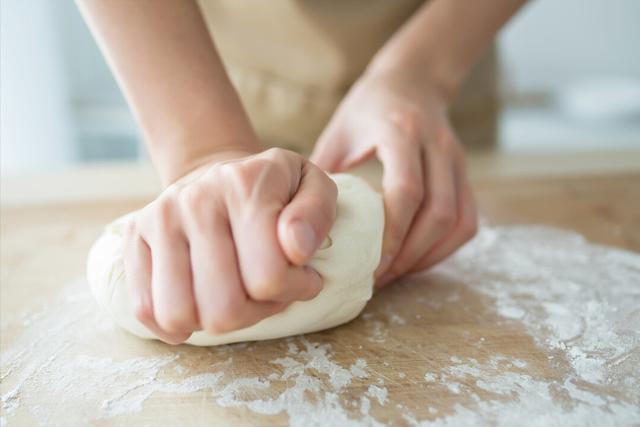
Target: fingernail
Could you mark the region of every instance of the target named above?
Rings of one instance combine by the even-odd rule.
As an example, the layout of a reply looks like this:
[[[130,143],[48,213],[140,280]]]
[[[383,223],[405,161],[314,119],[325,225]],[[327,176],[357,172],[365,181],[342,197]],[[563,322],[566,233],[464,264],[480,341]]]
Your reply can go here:
[[[315,233],[311,226],[306,222],[302,220],[295,220],[290,225],[290,232],[298,251],[306,258],[312,257],[317,247],[317,241]]]

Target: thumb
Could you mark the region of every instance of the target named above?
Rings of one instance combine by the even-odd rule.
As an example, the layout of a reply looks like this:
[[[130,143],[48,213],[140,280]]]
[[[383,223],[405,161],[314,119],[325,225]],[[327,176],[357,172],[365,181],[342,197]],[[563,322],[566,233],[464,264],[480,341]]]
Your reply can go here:
[[[307,161],[303,167],[303,173],[297,191],[290,202],[284,208],[280,214],[278,221],[278,238],[284,252],[290,262],[300,266],[305,264],[315,253],[327,236],[335,221],[337,196],[337,186],[321,169]]]

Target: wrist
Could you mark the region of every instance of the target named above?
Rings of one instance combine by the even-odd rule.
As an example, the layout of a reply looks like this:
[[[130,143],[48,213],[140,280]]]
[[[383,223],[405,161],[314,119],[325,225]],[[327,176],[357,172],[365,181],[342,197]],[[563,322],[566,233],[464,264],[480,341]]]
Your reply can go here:
[[[196,159],[184,168],[183,171],[172,183],[184,183],[192,180],[199,176],[209,168],[217,163],[237,159],[255,154],[261,151],[237,146],[230,146],[228,147],[220,147],[220,150],[211,153],[200,157]]]
[[[368,68],[358,81],[358,83],[372,87],[381,86],[395,93],[408,100],[412,100],[417,106],[424,106],[427,102],[430,108],[439,106],[444,112],[448,109],[455,95],[456,88],[446,85],[441,81],[429,74],[425,73],[419,74],[415,72],[413,68],[404,66],[400,62],[390,63],[377,62]]]
[[[382,51],[375,56],[365,71],[364,76],[367,79],[401,82],[403,86],[409,87],[422,96],[436,96],[449,106],[453,100],[464,77],[464,72],[458,69],[449,61],[440,59],[436,56],[432,59],[409,57],[403,55],[393,54]]]
[[[165,187],[178,181],[182,181],[188,176],[192,176],[194,171],[201,168],[205,165],[209,165],[250,155],[260,152],[262,148],[259,142],[243,143],[235,143],[216,145],[200,146],[184,141],[186,142],[171,144],[172,149],[166,152],[153,151],[154,162],[160,174],[163,184]]]
[[[177,102],[160,111],[150,107],[139,111],[140,120],[153,162],[158,170],[164,185],[169,185],[184,176],[208,158],[223,158],[234,152],[255,153],[262,150],[261,143],[240,103],[236,94],[231,88],[229,93],[217,93],[225,102],[212,102],[213,95],[193,93],[188,101]]]
[[[226,128],[222,129],[213,127],[192,125],[191,126],[177,125],[172,126],[163,133],[157,132],[146,132],[147,139],[152,159],[165,186],[172,184],[202,165],[208,163],[228,160],[260,152],[262,148],[260,141],[251,127],[248,123],[241,123],[237,126],[227,122]]]

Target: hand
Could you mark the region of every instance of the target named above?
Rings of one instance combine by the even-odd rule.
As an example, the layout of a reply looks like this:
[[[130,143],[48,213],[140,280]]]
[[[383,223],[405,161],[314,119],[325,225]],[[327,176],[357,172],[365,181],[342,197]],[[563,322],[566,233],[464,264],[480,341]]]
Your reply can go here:
[[[344,170],[376,154],[384,168],[382,184],[386,218],[381,263],[376,273],[377,285],[381,286],[405,274],[425,269],[445,258],[475,234],[477,225],[475,204],[465,170],[463,151],[448,121],[445,103],[435,90],[425,89],[412,84],[409,79],[399,78],[363,76],[355,85],[343,101],[318,141],[310,160],[329,172]]]
[[[272,149],[261,153],[222,162],[211,161],[168,188],[133,219],[127,227],[124,256],[127,284],[133,296],[136,318],[165,342],[175,344],[185,341],[193,332],[201,329],[216,334],[247,327],[282,310],[291,302],[312,299],[322,289],[322,279],[316,271],[305,265],[327,235],[335,219],[337,189],[332,180],[316,166],[295,153],[279,149]]]

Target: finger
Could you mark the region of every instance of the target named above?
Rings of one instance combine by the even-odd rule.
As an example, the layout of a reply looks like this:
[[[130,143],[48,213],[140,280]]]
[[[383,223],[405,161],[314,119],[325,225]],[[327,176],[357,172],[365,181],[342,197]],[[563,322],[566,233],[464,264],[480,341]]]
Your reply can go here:
[[[245,220],[232,220],[232,228],[242,278],[247,294],[255,301],[271,301],[288,302],[313,298],[320,290],[322,286],[322,279],[316,271],[309,267],[291,265],[280,245],[277,234],[277,219],[281,208],[277,206],[263,206],[260,211]]]
[[[143,234],[143,238],[150,243],[152,255],[152,292],[154,316],[158,325],[166,332],[173,333],[181,333],[191,332],[198,329],[198,322],[192,287],[189,247],[185,237],[179,232],[163,222],[172,220],[168,217],[160,219],[158,228],[153,234],[153,240]]]
[[[422,202],[424,193],[420,146],[410,139],[410,137],[398,131],[391,131],[385,136],[389,139],[388,143],[380,144],[377,150],[377,155],[383,165],[383,174],[382,185],[385,214],[385,225],[381,261],[376,273],[376,277],[384,274],[391,265],[401,246],[417,211]]]
[[[466,242],[473,238],[477,231],[477,209],[473,194],[465,170],[461,155],[455,163],[457,176],[456,182],[458,187],[458,219],[456,225],[450,234],[442,239],[429,251],[411,268],[411,272],[421,271],[434,265],[447,257]]]
[[[288,205],[284,207],[278,219],[278,235],[281,246],[289,261],[295,265],[302,266],[310,259],[327,236],[336,218],[337,187],[334,182],[316,166],[309,162],[305,162],[300,183],[296,193]]]
[[[212,212],[211,221],[206,225],[190,229],[191,258],[195,299],[201,328],[210,333],[218,334],[251,326],[259,321],[284,309],[287,304],[270,302],[259,302],[251,301],[245,291],[240,276],[233,240],[226,217],[218,212]]]
[[[264,188],[256,188],[253,192],[256,196],[232,207],[229,216],[242,280],[248,295],[255,301],[268,301],[289,302],[313,298],[322,288],[322,279],[316,271],[306,266],[301,267],[290,264],[280,244],[277,233],[279,214],[289,201],[290,196],[283,198],[271,185],[278,177],[269,175],[274,170],[265,170],[260,178]],[[302,168],[302,160],[297,167]]]
[[[420,259],[444,236],[448,234],[454,228],[456,217],[456,198],[455,169],[451,154],[436,144],[429,144],[422,154],[425,171],[425,180],[424,185],[427,190],[427,194],[424,201],[419,210],[409,231],[408,236],[390,268],[378,282],[380,287],[392,280],[404,274]]]
[[[124,251],[125,282],[129,290],[134,309],[134,313],[136,317],[150,332],[163,341],[170,344],[179,344],[187,340],[191,334],[189,333],[167,333],[160,328],[156,322],[153,312],[153,307],[151,291],[151,277],[152,263],[151,252],[145,241],[136,233],[130,232],[125,242]]]
[[[345,160],[349,151],[348,140],[341,129],[336,122],[332,120],[322,133],[319,138],[309,159],[323,170],[330,172],[337,172],[346,168]]]

